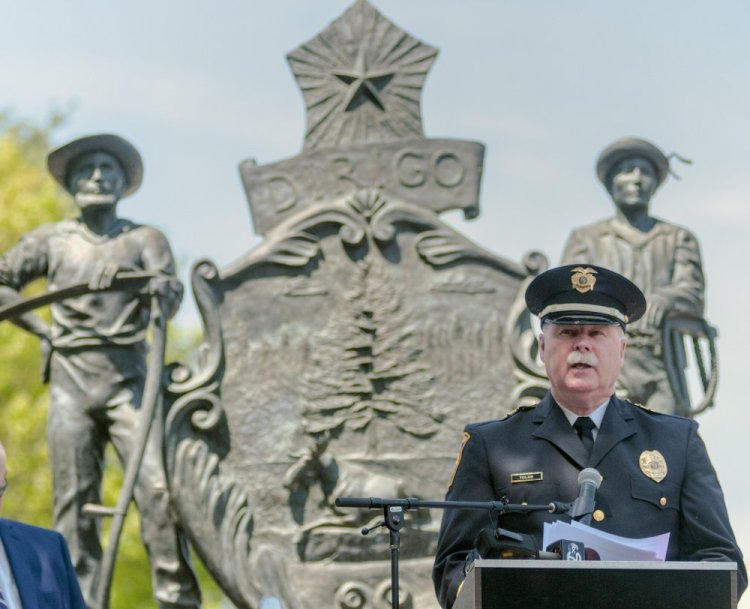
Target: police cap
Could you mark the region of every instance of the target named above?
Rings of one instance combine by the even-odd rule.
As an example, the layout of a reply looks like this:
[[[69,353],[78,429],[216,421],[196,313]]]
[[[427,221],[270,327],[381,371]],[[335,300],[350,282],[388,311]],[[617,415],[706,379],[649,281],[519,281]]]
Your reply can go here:
[[[646,307],[646,300],[640,289],[624,276],[605,268],[587,264],[574,264],[550,269],[537,276],[529,285],[525,294],[526,303],[530,311],[541,319],[542,323],[573,324],[613,324],[618,323],[624,327],[628,323],[634,322],[644,314]]]

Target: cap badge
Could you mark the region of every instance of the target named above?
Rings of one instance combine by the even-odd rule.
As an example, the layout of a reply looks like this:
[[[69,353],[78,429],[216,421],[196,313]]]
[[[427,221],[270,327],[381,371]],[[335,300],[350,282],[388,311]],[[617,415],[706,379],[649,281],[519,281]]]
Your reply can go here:
[[[651,451],[643,451],[640,456],[639,461],[641,471],[648,477],[656,482],[660,482],[666,477],[668,469],[665,459],[659,451],[655,450]]]
[[[577,267],[571,270],[571,281],[573,289],[574,289],[581,293],[585,293],[593,290],[596,282],[595,274],[598,272],[590,267]]]

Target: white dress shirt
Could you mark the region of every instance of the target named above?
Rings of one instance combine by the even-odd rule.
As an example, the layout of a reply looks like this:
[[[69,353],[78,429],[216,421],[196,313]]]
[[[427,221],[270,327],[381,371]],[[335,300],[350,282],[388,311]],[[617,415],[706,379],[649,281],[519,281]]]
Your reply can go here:
[[[9,609],[22,609],[22,605],[17,587],[14,579],[9,561],[2,540],[0,540],[0,590]]]

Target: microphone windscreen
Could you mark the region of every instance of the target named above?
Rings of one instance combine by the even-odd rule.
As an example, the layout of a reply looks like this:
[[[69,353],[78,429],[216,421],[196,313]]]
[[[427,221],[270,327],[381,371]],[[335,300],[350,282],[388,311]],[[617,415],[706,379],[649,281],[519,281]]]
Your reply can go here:
[[[594,468],[585,468],[579,473],[578,477],[578,481],[579,487],[586,482],[590,482],[594,484],[595,488],[599,488],[600,485],[603,479],[602,475]]]

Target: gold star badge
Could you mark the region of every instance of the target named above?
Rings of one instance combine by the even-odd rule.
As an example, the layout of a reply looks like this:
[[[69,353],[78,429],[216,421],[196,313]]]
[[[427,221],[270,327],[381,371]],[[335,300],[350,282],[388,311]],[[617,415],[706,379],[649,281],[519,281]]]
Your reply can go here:
[[[595,274],[598,272],[589,267],[577,267],[571,270],[571,282],[574,289],[581,293],[585,293],[593,290],[596,282]]]

